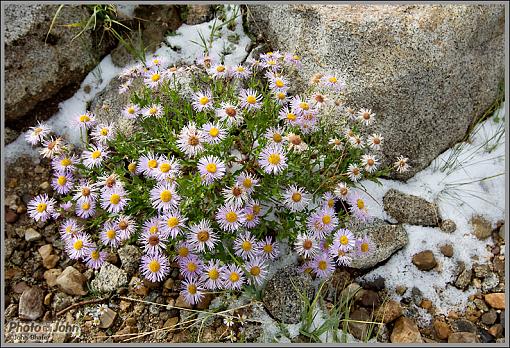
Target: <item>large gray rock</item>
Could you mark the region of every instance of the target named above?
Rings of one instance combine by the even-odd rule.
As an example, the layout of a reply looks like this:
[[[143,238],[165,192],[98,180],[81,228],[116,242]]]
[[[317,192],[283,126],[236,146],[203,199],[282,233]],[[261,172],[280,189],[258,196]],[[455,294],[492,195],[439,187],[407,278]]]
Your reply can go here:
[[[436,205],[427,201],[420,197],[406,194],[394,189],[389,189],[384,196],[383,201],[384,208],[386,212],[400,223],[405,223],[414,225],[433,226],[439,226],[441,219]]]
[[[298,323],[301,319],[301,315],[304,309],[304,303],[301,296],[306,296],[311,299],[314,291],[311,279],[308,275],[298,272],[296,265],[292,265],[284,268],[275,273],[268,281],[264,290],[262,299],[265,307],[272,316],[280,322],[292,324]]]
[[[351,265],[352,268],[361,269],[369,269],[388,259],[397,251],[404,247],[408,242],[408,238],[407,233],[401,224],[395,225],[389,224],[380,219],[376,219],[369,225],[364,225],[353,221],[347,226],[357,237],[367,235],[375,243],[375,251],[371,254],[367,256],[353,259]]]
[[[412,169],[404,174],[391,174],[396,178],[406,180],[425,167],[439,154],[463,138],[470,124],[492,104],[498,93],[498,85],[504,77],[504,35],[505,5],[470,5],[464,4],[418,5],[276,5],[248,5],[248,20],[251,31],[256,34],[263,34],[275,49],[294,51],[302,56],[303,66],[297,73],[306,82],[315,72],[333,72],[344,76],[347,85],[346,102],[354,108],[371,108],[376,114],[376,123],[369,131],[377,130],[385,136],[383,164],[389,164],[399,155],[409,156]]]
[[[45,44],[46,36],[59,5],[21,4],[7,4],[5,8],[5,118],[7,125],[15,124],[34,108],[40,102],[56,97],[57,93],[63,89],[77,88],[83,79],[97,64],[101,56],[106,53],[107,39],[99,45],[98,40],[90,31],[84,32],[81,37],[71,42],[72,38],[81,30],[77,28],[70,28],[62,25],[88,20],[90,14],[84,6],[64,5]]]
[[[127,275],[125,271],[107,262],[101,267],[101,268],[96,278],[92,280],[91,285],[92,288],[101,293],[115,292],[120,288],[128,284],[128,280]]]

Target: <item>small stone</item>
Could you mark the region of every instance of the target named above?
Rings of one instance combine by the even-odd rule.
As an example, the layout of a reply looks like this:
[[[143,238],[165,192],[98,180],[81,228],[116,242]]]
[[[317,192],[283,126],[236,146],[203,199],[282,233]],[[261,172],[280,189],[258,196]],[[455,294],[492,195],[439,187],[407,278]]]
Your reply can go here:
[[[479,278],[483,278],[489,275],[490,271],[490,268],[488,264],[477,264],[473,265],[473,271],[475,276]]]
[[[185,299],[183,295],[179,295],[177,299],[176,298],[175,307],[190,309],[192,308],[192,304],[191,306]]]
[[[121,311],[126,311],[130,308],[131,304],[131,302],[129,301],[121,300],[119,304],[119,307]]]
[[[497,274],[493,272],[490,272],[484,279],[481,285],[481,288],[483,292],[487,292],[493,289],[498,286],[500,282]]]
[[[505,240],[505,231],[504,224],[502,224],[499,229],[498,232],[499,236],[504,243]]]
[[[424,299],[420,302],[420,307],[426,310],[430,310],[432,307],[432,302],[430,300]]]
[[[96,290],[102,293],[115,292],[120,288],[128,284],[128,280],[127,275],[125,271],[109,263],[105,262],[101,267],[99,273],[96,278],[91,281],[91,286]]]
[[[51,254],[53,250],[53,246],[51,244],[47,244],[42,246],[37,250],[43,259],[47,257]]]
[[[173,328],[177,325],[179,321],[179,317],[172,317],[167,320],[166,321],[163,326],[165,328],[169,328],[169,329]]]
[[[139,266],[139,261],[142,255],[141,249],[133,245],[126,245],[118,249],[118,255],[121,261],[122,269],[129,275],[134,274],[138,270]]]
[[[138,328],[135,326],[124,326],[123,328],[119,330],[115,333],[115,337],[113,338],[115,342],[120,342],[122,341],[133,337],[132,333],[133,334],[138,332]]]
[[[82,296],[88,293],[84,290],[84,286],[86,282],[86,278],[77,270],[73,266],[69,266],[59,275],[55,282],[60,286],[61,290],[70,295],[78,295]]]
[[[37,241],[41,239],[41,234],[34,229],[32,228],[28,228],[25,232],[24,236],[26,241],[29,242]]]
[[[49,306],[51,304],[51,300],[53,296],[53,293],[49,292],[51,293],[46,294],[45,298],[44,296],[44,302],[43,300],[44,305]]]
[[[478,335],[477,335],[481,343],[493,343],[495,342],[495,338],[486,330],[482,328],[481,327],[478,331]]]
[[[466,319],[473,323],[479,322],[478,321],[478,320],[483,313],[480,311],[474,308],[470,307],[468,307],[465,313],[465,315]],[[460,330],[458,331],[462,331],[464,330]]]
[[[50,269],[46,271],[45,271],[43,276],[46,281],[48,285],[48,286],[52,287],[57,285],[57,278],[62,274],[62,270],[60,269]]]
[[[454,252],[453,247],[451,244],[445,244],[440,247],[440,252],[446,257],[452,257]]]
[[[134,289],[134,292],[138,295],[143,296],[147,296],[149,293],[150,289],[144,285],[142,285]]]
[[[43,302],[44,298],[44,293],[39,287],[33,286],[35,287],[28,288],[23,292],[20,298],[18,312],[21,319],[35,320],[41,317],[44,313],[44,306]]]
[[[489,310],[489,309],[486,304],[482,299],[477,299],[479,298],[475,299],[474,298],[473,302],[479,310],[486,312]]]
[[[16,212],[10,209],[7,209],[6,213],[5,211],[5,222],[11,224],[12,224],[18,221],[19,216],[18,215]]]
[[[475,333],[469,332],[456,332],[451,334],[450,334],[448,338],[448,343],[479,343],[479,341]]]
[[[490,327],[488,331],[489,333],[490,334],[496,338],[500,338],[502,336],[504,328],[502,324],[496,324],[491,327]]]
[[[55,267],[60,259],[60,257],[56,255],[53,254],[43,259],[43,266],[47,269],[51,269]]]
[[[174,279],[170,278],[169,278],[164,282],[163,286],[165,289],[172,290],[174,287]]]
[[[505,294],[503,293],[492,293],[490,294],[486,294],[484,298],[485,298],[486,303],[490,305],[492,308],[504,310],[505,308]]]
[[[196,309],[203,310],[204,310],[208,309],[211,302],[213,298],[213,294],[208,293],[206,294],[205,294],[201,301],[196,304]]]
[[[492,232],[492,226],[490,222],[483,217],[481,216],[475,216],[470,220],[472,227],[473,225],[473,230],[472,232],[478,239],[483,240],[491,236]]]
[[[448,233],[452,233],[455,232],[456,229],[456,225],[454,221],[449,219],[445,219],[447,220],[443,220],[440,225],[440,229],[444,232]]]
[[[464,269],[459,275],[456,280],[454,285],[458,288],[461,289],[465,289],[469,284],[471,280],[472,274],[472,273],[471,269]]]
[[[471,322],[471,321],[463,319],[459,319],[454,322],[452,326],[453,326],[454,331],[459,332],[471,332],[476,334],[477,330],[476,325]]]
[[[110,328],[113,324],[117,316],[116,312],[109,308],[100,316],[100,321],[99,328],[105,329]]]
[[[492,325],[496,322],[497,318],[497,313],[494,309],[490,309],[487,313],[485,313],[481,316],[481,320],[483,324],[488,325]]]
[[[423,271],[428,271],[434,268],[437,264],[433,252],[430,250],[425,250],[414,255],[412,259],[413,264],[419,269]]]
[[[398,295],[402,296],[407,291],[407,287],[406,287],[402,285],[397,285],[395,289],[395,291]]]
[[[22,281],[23,282],[16,283],[13,287],[12,289],[14,293],[18,294],[22,294],[25,290],[29,289],[30,287],[26,282]]]
[[[450,334],[451,332],[450,328],[448,324],[442,320],[435,319],[433,323],[433,327],[436,337],[441,340],[446,340]]]
[[[389,300],[378,308],[375,313],[375,317],[377,322],[382,322],[386,324],[391,322],[395,320],[401,316],[403,311],[401,305],[397,302],[393,300]]]
[[[396,322],[389,340],[393,343],[422,343],[421,334],[416,323],[412,319],[405,317],[400,317]]]
[[[367,281],[363,283],[363,287],[366,289],[377,291],[381,291],[382,290],[385,288],[385,278],[381,276],[378,276],[373,279],[369,281]]]
[[[368,322],[371,318],[368,312],[365,308],[360,308],[355,310],[349,317],[352,321],[349,321],[348,324],[349,333],[358,339],[364,339],[367,335],[369,328],[369,324],[364,322]]]
[[[448,318],[452,319],[453,320],[457,319],[459,318],[459,314],[455,311],[450,311],[448,314]]]
[[[50,185],[48,181],[45,181],[39,185],[39,188],[44,191],[48,190],[50,187]]]
[[[361,304],[363,307],[374,308],[378,307],[380,304],[380,299],[378,293],[374,291],[370,290],[364,290],[360,300]]]
[[[363,291],[362,287],[359,284],[355,283],[350,283],[346,288],[341,291],[340,296],[340,300],[345,302],[354,299],[355,301],[361,298]]]
[[[436,204],[429,202],[422,198],[414,195],[409,195],[394,189],[390,189],[384,195],[383,200],[384,210],[392,217],[400,223],[405,223],[413,225],[434,226],[438,226],[440,219],[437,206]]]

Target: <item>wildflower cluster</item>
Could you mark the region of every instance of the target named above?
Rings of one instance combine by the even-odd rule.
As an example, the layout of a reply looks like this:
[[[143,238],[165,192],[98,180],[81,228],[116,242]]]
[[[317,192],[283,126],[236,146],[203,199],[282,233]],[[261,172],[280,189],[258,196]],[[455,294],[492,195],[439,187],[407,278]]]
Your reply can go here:
[[[300,66],[300,57],[289,53],[269,52],[242,65],[227,66],[206,55],[199,59],[196,66],[185,68],[169,67],[164,58],[155,57],[147,63],[129,67],[120,75],[121,83],[119,93],[130,93],[130,101],[118,117],[131,122],[129,127],[102,122],[93,113],[87,112],[77,116],[74,123],[85,136],[85,149],[78,155],[43,123],[29,129],[26,140],[33,145],[41,145],[41,155],[52,160],[54,196],[38,195],[29,205],[29,215],[37,221],[56,219],[60,222],[60,231],[70,258],[83,260],[90,268],[99,269],[109,253],[126,243],[139,245],[144,252],[140,262],[140,275],[152,282],[163,281],[177,264],[183,276],[182,293],[190,304],[198,303],[206,292],[220,289],[241,290],[245,285],[260,286],[268,273],[268,264],[279,256],[279,243],[287,241],[304,260],[303,270],[312,270],[315,276],[325,278],[331,275],[337,265],[348,266],[353,258],[368,255],[375,249],[372,241],[345,228],[350,218],[369,223],[370,216],[365,199],[352,189],[360,179],[375,179],[386,172],[380,169],[380,152],[384,140],[381,134],[361,135],[362,128],[374,123],[377,115],[369,109],[352,110],[339,100],[345,85],[338,76],[317,74],[301,95],[293,94],[292,76]],[[407,158],[399,157],[394,168],[400,172],[408,170]],[[332,114],[341,131],[330,123]]]

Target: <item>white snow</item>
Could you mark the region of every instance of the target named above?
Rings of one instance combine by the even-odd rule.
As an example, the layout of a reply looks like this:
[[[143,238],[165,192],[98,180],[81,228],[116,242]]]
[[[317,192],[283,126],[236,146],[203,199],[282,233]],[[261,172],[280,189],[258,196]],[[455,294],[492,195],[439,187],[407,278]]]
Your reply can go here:
[[[82,83],[78,91],[70,98],[59,104],[59,111],[50,118],[46,122],[55,132],[76,146],[81,146],[79,131],[73,127],[71,121],[78,115],[85,112],[88,103],[109,84],[112,78],[116,77],[123,69],[114,65],[109,54],[100,63],[94,70],[89,73]],[[154,54],[164,57],[170,65],[179,64],[191,64],[203,54],[203,48],[191,41],[200,42],[199,33],[208,38],[215,20],[195,25],[188,25],[184,24],[176,31],[176,35],[167,37],[166,42],[169,46],[164,43]],[[210,50],[210,55],[219,60],[224,47],[230,48],[231,53],[225,56],[225,64],[234,65],[242,63],[249,53],[246,49],[250,43],[250,39],[244,32],[242,25],[242,19],[238,5],[225,5],[226,11],[226,18],[235,22],[235,27],[232,32],[225,25],[218,29]],[[22,133],[15,141],[5,146],[5,162],[10,163],[22,155],[28,155],[38,162],[40,154],[25,141],[25,133]],[[131,15],[135,7],[127,5],[119,10],[127,15]],[[233,35],[238,36],[239,40],[236,44],[227,39]],[[222,24],[222,20],[216,19],[216,27]],[[85,86],[91,86],[89,93],[85,93]],[[152,57],[153,53],[147,54],[147,58]],[[172,49],[179,47],[178,52]]]
[[[384,276],[388,289],[394,289],[398,284],[411,288],[415,286],[422,291],[424,296],[433,302],[439,313],[447,314],[451,310],[462,311],[466,306],[469,295],[475,293],[477,289],[471,288],[464,292],[451,285],[455,280],[457,261],[464,261],[469,268],[474,262],[488,263],[490,255],[491,238],[481,241],[472,235],[472,228],[469,221],[473,215],[480,214],[493,224],[504,219],[505,205],[505,150],[504,119],[497,122],[493,116],[478,127],[471,138],[471,143],[464,143],[458,157],[459,165],[449,173],[440,171],[441,164],[452,154],[453,148],[442,154],[427,168],[418,173],[406,183],[389,180],[382,180],[382,186],[366,181],[361,183],[375,200],[371,202],[372,214],[377,217],[390,220],[382,207],[382,199],[387,190],[392,188],[436,202],[443,219],[452,219],[458,228],[451,234],[443,232],[438,228],[404,225],[409,237],[408,245],[391,257],[386,264],[372,271],[361,278],[369,280],[379,276]],[[440,272],[433,271],[425,272],[419,270],[410,262],[415,253],[428,249],[432,250],[441,268]],[[444,257],[439,251],[439,247],[447,242],[454,247],[454,256],[450,258]],[[490,153],[484,144],[492,138],[488,145],[496,145]],[[504,118],[504,104],[498,112],[500,119]],[[494,135],[502,134],[498,146]],[[397,295],[393,295],[397,301],[401,298]],[[460,195],[453,199],[451,195]]]

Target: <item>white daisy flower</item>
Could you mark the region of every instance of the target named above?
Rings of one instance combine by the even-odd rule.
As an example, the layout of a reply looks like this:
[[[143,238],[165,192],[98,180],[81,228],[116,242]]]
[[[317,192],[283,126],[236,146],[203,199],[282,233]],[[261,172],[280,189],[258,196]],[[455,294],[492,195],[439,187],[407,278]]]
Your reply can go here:
[[[160,104],[152,104],[142,109],[142,113],[145,118],[153,117],[156,118],[161,118],[163,115],[163,106]]]
[[[200,159],[198,163],[198,169],[203,182],[208,185],[212,184],[215,180],[219,180],[225,175],[226,167],[224,163],[220,160],[214,156],[207,156]]]
[[[290,133],[285,137],[285,138],[288,143],[288,149],[299,153],[307,150],[308,146],[302,139],[298,134]]]
[[[218,123],[206,123],[202,128],[202,133],[204,136],[205,142],[209,143],[210,144],[217,144],[219,143],[226,137],[227,133],[225,129],[221,127]]]
[[[380,134],[375,134],[375,133],[371,135],[368,138],[367,142],[370,147],[374,150],[380,150],[384,139]]]
[[[193,100],[192,105],[194,110],[198,112],[200,112],[206,110],[214,109],[213,100],[210,90],[205,92],[198,92],[193,95]]]
[[[286,157],[284,152],[280,145],[271,144],[263,149],[259,157],[259,161],[261,166],[266,173],[271,174],[277,174],[287,168]]]
[[[247,192],[242,185],[235,184],[231,186],[226,188],[222,188],[222,192],[225,199],[226,204],[230,204],[234,206],[239,207],[243,205],[248,199],[248,195]]]
[[[43,141],[46,135],[47,135],[51,132],[51,128],[45,124],[38,121],[38,125],[33,127],[30,127],[25,136],[26,141],[32,145],[36,145]]]
[[[237,107],[230,103],[222,102],[221,107],[216,110],[216,114],[220,121],[226,122],[228,126],[239,126],[244,120],[242,116],[241,112]]]
[[[318,254],[320,249],[319,244],[315,238],[306,234],[300,233],[297,237],[294,246],[295,249],[298,254],[306,258],[311,258]]]
[[[362,172],[358,165],[354,164],[350,164],[348,167],[347,173],[349,178],[354,182],[357,182],[362,176]]]
[[[359,110],[357,114],[357,119],[361,122],[367,126],[371,125],[374,121],[375,123],[375,113],[372,113],[371,109],[365,109],[363,108]]]
[[[285,206],[293,212],[298,212],[304,210],[308,204],[310,200],[310,196],[305,190],[305,189],[294,184],[290,185],[283,195],[285,200],[284,202]]]
[[[347,200],[350,190],[346,183],[342,182],[339,182],[334,191],[335,194],[340,198],[345,201]]]
[[[89,150],[84,150],[82,154],[83,163],[86,167],[90,169],[95,167],[99,167],[108,154],[110,152],[104,148],[101,144],[96,145],[90,145],[91,149]]]
[[[178,148],[185,153],[188,157],[195,157],[196,155],[204,150],[204,137],[202,131],[198,130],[195,123],[191,120],[181,131],[178,138],[177,143]]]
[[[97,125],[91,133],[91,136],[94,141],[98,143],[105,143],[109,140],[113,139],[115,136],[116,131],[115,130],[113,123],[109,123],[105,124],[101,124]]]
[[[285,139],[284,134],[285,129],[279,126],[275,127],[272,127],[267,129],[264,136],[267,139],[276,144],[280,144],[284,142]]]
[[[398,173],[402,173],[407,172],[410,168],[411,167],[408,163],[409,159],[403,156],[399,156],[394,164],[394,166],[396,170]]]
[[[377,167],[379,163],[379,161],[374,155],[368,154],[364,154],[361,159],[362,165],[363,165],[366,172],[371,173],[372,173],[377,170]]]

